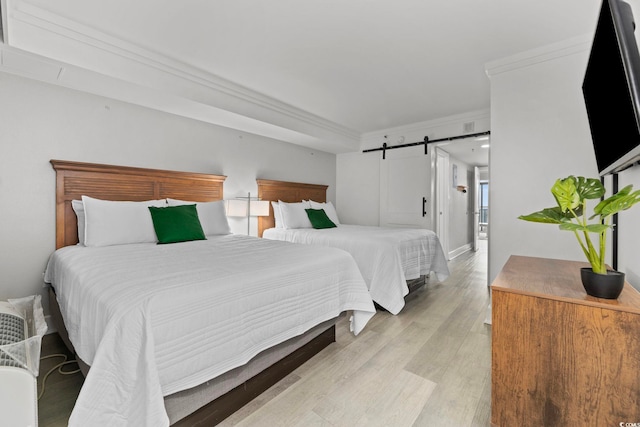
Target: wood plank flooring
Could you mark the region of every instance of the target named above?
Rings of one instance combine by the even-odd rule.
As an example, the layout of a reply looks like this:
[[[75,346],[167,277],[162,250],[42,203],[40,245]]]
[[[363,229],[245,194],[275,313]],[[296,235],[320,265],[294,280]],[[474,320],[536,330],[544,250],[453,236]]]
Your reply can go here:
[[[480,251],[463,254],[450,262],[451,277],[444,283],[431,282],[411,296],[402,312],[396,316],[380,311],[357,338],[349,332],[347,320],[343,319],[336,325],[337,341],[223,422],[221,426],[394,426],[456,426],[488,426],[490,418],[490,326],[484,323],[489,302],[489,291],[487,285],[487,241],[481,241]],[[48,378],[44,394],[39,403],[40,427],[65,426],[82,381],[81,374],[63,376],[54,371]],[[43,340],[43,354],[64,352],[64,347],[55,333]],[[41,378],[56,361],[49,359],[41,363]]]

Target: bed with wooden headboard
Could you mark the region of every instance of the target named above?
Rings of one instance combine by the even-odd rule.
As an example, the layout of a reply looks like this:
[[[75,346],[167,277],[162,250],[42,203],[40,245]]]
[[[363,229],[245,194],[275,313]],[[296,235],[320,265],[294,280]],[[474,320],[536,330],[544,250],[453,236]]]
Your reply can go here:
[[[319,202],[326,202],[326,195],[327,185],[282,181],[275,180],[257,179],[258,189],[258,196],[261,200],[289,202],[294,203],[303,200],[313,200]],[[269,216],[262,217],[258,217],[258,236],[262,237],[264,230],[274,227],[275,223],[273,207],[270,205],[269,212]]]
[[[167,198],[204,202],[223,199],[223,184],[226,177],[219,175],[150,169],[56,160],[50,160],[56,174],[56,249],[78,243],[77,219],[70,203],[84,195],[100,199],[138,201]],[[165,397],[165,406],[173,425],[213,425],[222,420],[293,370],[336,339],[334,322],[330,321],[317,326],[306,334],[289,340],[260,354],[243,367],[235,369],[201,386]],[[50,311],[60,334],[72,352],[73,347],[67,335],[54,290],[50,287]],[[83,373],[87,373],[88,367],[83,364]],[[220,396],[221,387],[225,394]],[[216,396],[213,402],[211,396]]]
[[[78,244],[77,219],[72,207],[72,200],[80,200],[82,195],[108,200],[139,201],[168,198],[204,202],[223,199],[223,184],[227,176],[208,174],[161,170],[56,160],[50,160],[56,172],[56,248]]]
[[[404,296],[424,286],[431,271],[435,273],[440,281],[445,280],[449,274],[446,258],[436,234],[430,230],[420,229],[365,227],[341,224],[336,228],[321,230],[315,230],[311,228],[295,229],[275,229],[274,208],[270,203],[270,213],[268,217],[259,217],[258,222],[259,237],[292,242],[336,247],[350,252],[355,258],[368,285],[375,302],[396,315],[404,305]],[[304,200],[326,203],[327,185],[258,179],[258,198],[274,202],[298,203]],[[370,251],[371,247],[380,244],[382,248],[392,242],[397,245],[397,252],[389,252],[383,256],[381,251]],[[374,268],[386,262],[386,268]],[[378,257],[377,261],[372,263],[373,257]],[[385,274],[393,270],[396,274]],[[398,279],[405,276],[405,280]]]

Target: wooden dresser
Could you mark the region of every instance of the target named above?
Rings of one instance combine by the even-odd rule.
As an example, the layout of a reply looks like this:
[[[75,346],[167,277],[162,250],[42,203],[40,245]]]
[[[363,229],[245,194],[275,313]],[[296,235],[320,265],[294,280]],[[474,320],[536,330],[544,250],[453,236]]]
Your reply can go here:
[[[585,263],[541,258],[511,256],[492,285],[492,372],[491,425],[501,427],[550,426],[618,426],[622,423],[640,423],[640,294],[627,283],[617,301],[587,296],[581,283],[579,268],[589,265]]]

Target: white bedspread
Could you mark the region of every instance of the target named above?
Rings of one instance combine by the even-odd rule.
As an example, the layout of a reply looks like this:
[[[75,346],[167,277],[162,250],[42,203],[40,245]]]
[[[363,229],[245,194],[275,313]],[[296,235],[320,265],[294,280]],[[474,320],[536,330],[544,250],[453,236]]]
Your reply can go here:
[[[247,362],[263,350],[304,332],[317,324],[334,317],[347,310],[353,310],[351,325],[353,333],[358,334],[375,312],[371,297],[352,257],[342,250],[306,247],[243,236],[228,235],[211,237],[207,240],[166,245],[140,244],[92,248],[76,246],[59,249],[50,258],[44,279],[55,288],[70,338],[79,356],[91,366],[70,419],[70,426],[165,426],[169,424],[162,397],[197,385]]]
[[[350,225],[342,224],[335,228],[323,229],[290,229],[272,228],[263,231],[263,238],[315,245],[334,247],[346,250],[353,255],[368,286],[373,300],[393,314],[399,313],[404,306],[404,298],[409,291],[406,281],[435,272],[439,281],[444,281],[449,275],[448,265],[437,235],[432,231],[424,229],[393,228]]]

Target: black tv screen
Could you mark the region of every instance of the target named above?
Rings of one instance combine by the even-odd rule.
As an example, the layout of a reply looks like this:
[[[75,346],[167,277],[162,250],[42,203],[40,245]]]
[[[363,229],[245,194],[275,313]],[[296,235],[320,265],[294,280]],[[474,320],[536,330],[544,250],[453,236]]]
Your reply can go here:
[[[597,24],[582,88],[593,142],[597,165],[600,175],[618,172],[637,163],[640,159],[640,56],[634,32],[635,26],[632,10],[629,4],[620,0],[603,0]]]

